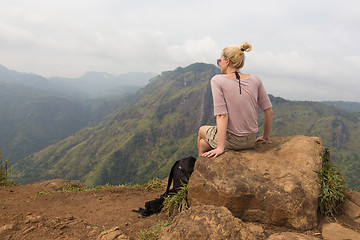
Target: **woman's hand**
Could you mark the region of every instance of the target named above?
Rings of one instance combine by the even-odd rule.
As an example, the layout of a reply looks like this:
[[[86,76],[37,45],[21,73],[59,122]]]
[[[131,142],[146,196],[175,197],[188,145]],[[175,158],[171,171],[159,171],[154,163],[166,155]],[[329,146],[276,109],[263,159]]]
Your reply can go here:
[[[264,137],[262,136],[260,137],[258,137],[255,142],[258,143],[256,142],[261,142],[265,141]]]
[[[212,157],[216,157],[224,153],[224,149],[218,148],[211,150],[202,154],[203,157],[208,157],[208,158]]]

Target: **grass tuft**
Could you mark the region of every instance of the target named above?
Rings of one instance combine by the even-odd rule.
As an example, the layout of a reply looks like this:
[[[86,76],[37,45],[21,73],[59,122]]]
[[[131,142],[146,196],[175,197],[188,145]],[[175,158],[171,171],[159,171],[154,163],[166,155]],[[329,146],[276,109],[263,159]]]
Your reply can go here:
[[[154,179],[144,184],[145,188],[147,189],[160,190],[164,188],[165,187],[165,183],[161,180],[158,178],[154,178]]]
[[[182,183],[182,188],[181,186],[177,193],[169,194],[165,199],[163,203],[163,207],[162,211],[166,213],[169,217],[173,217],[180,213],[181,212],[188,209],[187,194],[188,193],[187,188],[187,183],[180,182]]]
[[[120,185],[119,186],[119,187],[132,188],[143,188],[147,189],[160,190],[164,188],[165,187],[165,183],[161,180],[157,178],[155,178],[142,185],[138,184],[134,184],[128,183]]]
[[[8,173],[11,173],[11,168],[9,163],[7,159],[4,164],[3,162],[2,155],[0,151],[0,187],[6,186],[19,185],[12,181],[8,180]]]
[[[327,151],[324,151],[322,169],[316,171],[320,179],[319,183],[321,186],[321,190],[319,198],[319,206],[321,214],[327,217],[334,216],[341,208],[343,201],[344,203],[344,198],[346,190],[345,181],[343,177],[336,166],[332,165],[330,162],[329,155],[326,154]]]
[[[91,190],[93,189],[89,189],[79,184],[73,183],[68,183],[62,188],[58,190],[49,191],[45,192],[38,192],[37,195],[43,195],[55,193],[64,192],[82,192]]]
[[[158,239],[158,235],[160,232],[162,227],[166,227],[170,225],[173,222],[169,221],[160,221],[162,222],[158,222],[158,224],[154,226],[147,231],[141,231],[138,235],[138,240],[156,240]]]
[[[165,185],[162,180],[156,178],[142,185],[138,184],[128,184],[117,185],[119,186],[109,184],[101,185],[97,186],[93,188],[88,188],[76,183],[69,183],[65,185],[66,186],[58,190],[43,192],[38,192],[37,195],[43,195],[56,193],[63,192],[77,192],[94,191],[112,187],[123,188],[143,188],[150,189],[159,190],[163,189]]]

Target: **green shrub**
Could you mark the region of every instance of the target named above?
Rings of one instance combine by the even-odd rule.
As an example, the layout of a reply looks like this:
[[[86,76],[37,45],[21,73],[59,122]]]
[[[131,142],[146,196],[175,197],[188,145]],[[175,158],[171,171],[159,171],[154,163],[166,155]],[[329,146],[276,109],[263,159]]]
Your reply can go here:
[[[324,151],[322,169],[316,171],[320,179],[321,190],[319,198],[319,205],[320,211],[323,215],[327,217],[332,216],[340,210],[343,202],[346,190],[345,182],[343,177],[336,166],[332,165],[330,162],[329,156],[327,151]]]

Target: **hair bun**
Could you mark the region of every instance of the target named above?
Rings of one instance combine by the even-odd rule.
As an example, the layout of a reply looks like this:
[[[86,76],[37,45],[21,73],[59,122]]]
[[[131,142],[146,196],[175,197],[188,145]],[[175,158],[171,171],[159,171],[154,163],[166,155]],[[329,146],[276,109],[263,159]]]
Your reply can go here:
[[[240,44],[240,50],[243,52],[247,52],[251,51],[252,47],[252,46],[251,44],[247,42],[244,42]]]

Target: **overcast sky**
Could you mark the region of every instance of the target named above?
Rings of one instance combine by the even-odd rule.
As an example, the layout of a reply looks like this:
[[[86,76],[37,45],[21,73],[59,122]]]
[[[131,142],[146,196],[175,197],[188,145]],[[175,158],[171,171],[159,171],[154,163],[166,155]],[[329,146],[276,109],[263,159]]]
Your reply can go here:
[[[242,72],[260,76],[268,92],[274,95],[293,100],[331,100],[360,101],[360,0],[335,1],[331,0],[260,0],[242,1],[185,0],[180,1],[164,0],[11,0],[0,0],[0,64],[12,70],[35,73],[45,77],[59,76],[68,77],[79,77],[87,71],[96,71],[117,74],[136,71],[153,72],[160,73],[164,71],[173,70],[179,66],[184,67],[196,62],[215,63],[222,49],[227,46],[247,41],[253,45],[253,50],[246,54],[246,62]]]

